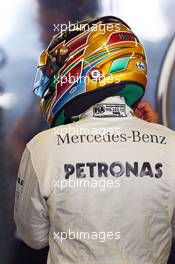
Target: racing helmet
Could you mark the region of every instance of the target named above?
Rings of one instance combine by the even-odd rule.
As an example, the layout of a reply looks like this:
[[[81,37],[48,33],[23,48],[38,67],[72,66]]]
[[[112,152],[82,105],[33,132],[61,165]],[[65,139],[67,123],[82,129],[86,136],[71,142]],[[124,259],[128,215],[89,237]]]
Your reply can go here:
[[[64,32],[54,35],[50,43],[40,56],[38,67],[33,90],[41,99],[40,108],[50,127],[71,122],[78,116],[85,111],[91,106],[110,96],[120,96],[124,97],[127,104],[133,108],[140,101],[144,94],[147,81],[147,64],[144,49],[137,37],[126,23],[117,17],[109,16],[83,21],[72,25]]]

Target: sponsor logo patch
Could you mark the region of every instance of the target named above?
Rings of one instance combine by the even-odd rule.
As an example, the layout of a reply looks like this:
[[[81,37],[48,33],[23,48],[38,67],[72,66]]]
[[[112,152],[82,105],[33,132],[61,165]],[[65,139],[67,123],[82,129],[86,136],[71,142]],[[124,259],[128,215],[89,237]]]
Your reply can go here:
[[[142,62],[137,62],[136,65],[137,69],[142,70],[140,71],[144,71],[146,68],[144,63]]]
[[[93,116],[96,117],[124,117],[128,116],[126,114],[126,108],[125,104],[96,104],[95,106],[94,104],[93,111]]]

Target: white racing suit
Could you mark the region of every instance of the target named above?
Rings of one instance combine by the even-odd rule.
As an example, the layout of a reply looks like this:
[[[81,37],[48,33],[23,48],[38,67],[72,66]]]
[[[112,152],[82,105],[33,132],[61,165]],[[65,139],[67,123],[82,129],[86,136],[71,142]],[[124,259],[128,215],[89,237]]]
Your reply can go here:
[[[166,264],[169,255],[172,239],[175,232],[175,220],[173,216],[175,205],[175,133],[169,129],[161,125],[149,123],[134,117],[132,111],[125,103],[124,99],[119,97],[110,97],[93,106],[81,115],[80,121],[70,124],[53,128],[38,134],[28,143],[21,159],[16,189],[15,213],[15,220],[19,237],[27,244],[34,249],[40,249],[50,244],[47,264],[86,264]]]

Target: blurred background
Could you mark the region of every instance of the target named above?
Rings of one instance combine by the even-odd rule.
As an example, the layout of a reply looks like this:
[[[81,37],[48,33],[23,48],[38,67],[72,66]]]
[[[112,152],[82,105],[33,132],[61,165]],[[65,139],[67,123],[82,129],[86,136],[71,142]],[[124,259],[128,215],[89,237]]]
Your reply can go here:
[[[147,54],[148,64],[148,84],[145,97],[159,113],[161,123],[175,130],[175,82],[175,15],[174,17],[175,4],[175,0],[131,0],[89,0],[12,0],[0,1],[1,14],[0,19],[0,264],[33,264],[45,263],[48,249],[34,251],[28,247],[21,241],[17,237],[13,220],[13,210],[15,185],[20,158],[26,143],[37,133],[42,130],[47,128],[40,115],[38,98],[32,94],[32,89],[35,76],[37,63],[40,52],[47,46],[52,35],[58,33],[57,25],[61,23],[75,22],[84,18],[108,15],[113,15],[119,17],[129,24],[144,45]]]

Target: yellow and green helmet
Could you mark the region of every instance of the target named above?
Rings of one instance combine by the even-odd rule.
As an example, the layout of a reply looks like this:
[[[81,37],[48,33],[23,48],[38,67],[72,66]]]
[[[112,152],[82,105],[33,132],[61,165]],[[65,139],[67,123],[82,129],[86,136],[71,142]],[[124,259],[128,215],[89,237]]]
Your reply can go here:
[[[73,27],[62,33],[54,35],[48,47],[42,53],[39,60],[38,69],[34,85],[34,92],[41,97],[41,110],[46,119],[51,127],[70,122],[74,117],[79,115],[96,103],[110,96],[121,96],[125,97],[126,103],[133,108],[140,101],[144,94],[147,81],[147,64],[144,49],[137,37],[132,31],[128,25],[119,18],[111,16],[107,16],[92,20],[84,21],[77,23]]]

